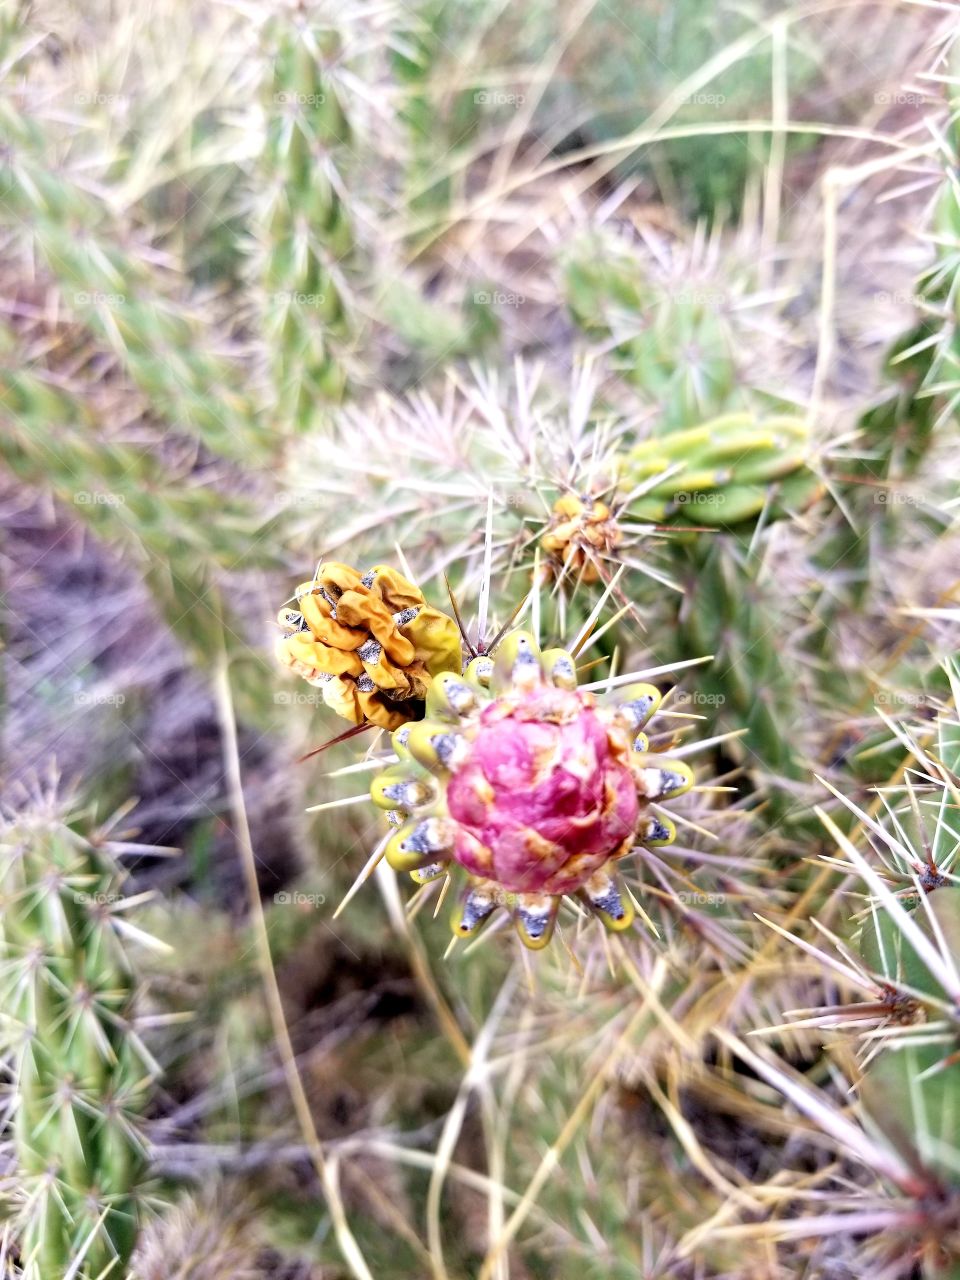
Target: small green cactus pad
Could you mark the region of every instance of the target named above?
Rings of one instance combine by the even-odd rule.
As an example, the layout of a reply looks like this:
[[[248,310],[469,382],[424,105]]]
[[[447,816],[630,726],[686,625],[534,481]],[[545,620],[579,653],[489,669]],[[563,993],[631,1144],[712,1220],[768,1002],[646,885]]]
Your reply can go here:
[[[604,700],[578,689],[574,657],[562,648],[542,651],[532,635],[521,630],[506,637],[494,656],[477,656],[461,675],[443,671],[431,681],[424,720],[403,726],[391,736],[397,760],[372,780],[371,797],[397,827],[386,846],[386,861],[421,885],[461,867],[467,880],[451,922],[455,936],[471,937],[501,906],[509,911],[523,944],[535,950],[549,943],[563,896],[575,897],[610,930],[628,929],[635,917],[632,903],[613,875],[613,865],[636,849],[669,844],[677,833],[660,805],[692,787],[693,774],[684,761],[651,751],[642,729],[659,708],[662,694],[650,684],[627,685]]]
[[[774,515],[805,508],[823,492],[820,478],[810,469],[809,427],[800,419],[776,416],[761,420],[747,413],[735,413],[683,430],[654,435],[631,448],[623,461],[623,482],[632,488],[651,485],[630,504],[631,516],[654,521],[681,520],[685,524],[732,528],[758,516],[772,497]]]

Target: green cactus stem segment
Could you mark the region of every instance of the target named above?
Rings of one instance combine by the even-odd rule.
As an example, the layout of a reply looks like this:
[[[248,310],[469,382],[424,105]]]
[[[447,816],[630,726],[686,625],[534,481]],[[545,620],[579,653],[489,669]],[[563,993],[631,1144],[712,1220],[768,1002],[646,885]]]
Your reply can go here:
[[[622,462],[622,482],[632,488],[644,486],[646,491],[629,504],[631,517],[659,522],[679,520],[688,525],[734,528],[772,506],[771,516],[806,508],[824,491],[821,480],[809,466],[811,448],[808,425],[800,419],[781,417],[758,419],[747,413],[732,413],[688,429],[654,435],[630,448]]]
[[[136,1238],[139,1216],[138,1188],[145,1174],[145,1152],[137,1125],[154,1068],[133,1027],[136,983],[113,922],[119,878],[105,846],[88,842],[58,820],[15,816],[0,827],[0,954],[5,979],[0,990],[0,1026],[18,1101],[12,1139],[24,1197],[16,1227],[26,1280],[47,1280],[69,1274],[79,1280],[125,1273]]]

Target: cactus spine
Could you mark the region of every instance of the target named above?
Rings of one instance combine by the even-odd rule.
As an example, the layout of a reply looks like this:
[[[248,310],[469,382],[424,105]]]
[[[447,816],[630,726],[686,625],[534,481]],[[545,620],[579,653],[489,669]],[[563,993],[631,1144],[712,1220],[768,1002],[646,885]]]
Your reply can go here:
[[[13,1137],[23,1202],[17,1223],[25,1280],[49,1280],[69,1274],[80,1280],[123,1274],[137,1235],[138,1190],[145,1173],[145,1149],[137,1127],[154,1068],[133,1027],[136,984],[120,935],[112,922],[121,878],[107,846],[82,838],[55,814],[32,812],[9,817],[0,831],[0,945],[4,977],[0,1007],[4,1048],[13,1076],[17,1104]]]

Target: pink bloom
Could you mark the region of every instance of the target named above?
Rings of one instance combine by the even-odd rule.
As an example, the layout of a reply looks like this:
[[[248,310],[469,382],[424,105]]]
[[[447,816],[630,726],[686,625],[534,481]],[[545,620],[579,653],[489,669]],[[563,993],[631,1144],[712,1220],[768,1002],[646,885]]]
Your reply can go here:
[[[640,813],[636,782],[626,762],[627,745],[600,719],[590,695],[539,684],[530,691],[490,703],[467,732],[472,744],[468,758],[450,777],[447,788],[448,812],[458,825],[454,858],[472,874],[494,880],[511,892],[561,894],[575,891],[612,857],[629,849]]]

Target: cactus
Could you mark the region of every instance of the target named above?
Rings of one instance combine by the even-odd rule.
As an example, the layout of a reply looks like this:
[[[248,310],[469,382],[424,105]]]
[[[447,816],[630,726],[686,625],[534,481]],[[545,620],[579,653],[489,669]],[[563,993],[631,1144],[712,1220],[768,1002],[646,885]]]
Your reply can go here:
[[[121,880],[110,845],[98,837],[83,838],[47,805],[6,816],[0,836],[0,883],[4,908],[0,917],[0,952],[3,956],[2,1017],[5,1050],[14,1080],[17,1102],[13,1136],[22,1204],[16,1223],[26,1280],[48,1280],[68,1274],[82,1280],[123,1273],[136,1238],[146,1159],[138,1122],[156,1067],[133,1026],[138,987],[126,951],[124,934],[135,932],[118,913]]]
[[[719,275],[716,269],[716,244],[661,242],[651,236],[649,245],[633,245],[622,237],[594,232],[579,237],[567,254],[564,293],[573,318],[586,335],[612,345],[616,364],[645,401],[657,408],[658,434],[694,426],[723,413],[752,408],[758,396],[751,384],[751,369],[761,367],[756,358],[757,337],[748,319],[748,272]],[[745,353],[751,352],[754,362],[748,367]]]
[[[257,214],[260,286],[264,297],[263,334],[270,360],[272,411],[284,431],[307,431],[321,419],[326,407],[342,399],[347,373],[337,344],[342,346],[350,329],[342,264],[353,248],[353,235],[335,157],[350,146],[350,128],[333,71],[342,49],[339,32],[314,20],[307,5],[301,12],[276,15],[266,35],[271,70],[265,81],[266,137],[260,163],[261,204]]]
[[[917,280],[915,301],[919,314],[915,324],[892,345],[882,368],[887,384],[877,402],[861,415],[853,456],[842,458],[834,484],[842,503],[842,516],[834,520],[817,558],[820,565],[832,570],[842,568],[851,603],[862,604],[883,551],[894,545],[903,522],[920,516],[932,534],[947,523],[947,515],[937,512],[938,475],[921,475],[923,466],[944,422],[957,419],[960,397],[960,193],[956,179],[960,156],[960,101],[956,97],[956,79],[951,81],[950,115],[937,157],[944,170],[928,235],[935,257]],[[952,495],[952,488],[940,491],[944,504]],[[953,62],[958,63],[958,47],[954,45]]]
[[[211,452],[235,459],[265,458],[271,450],[271,437],[256,419],[252,400],[243,389],[244,373],[236,352],[223,356],[209,343],[210,319],[188,298],[178,297],[150,260],[152,251],[129,236],[113,215],[107,203],[48,162],[54,148],[37,121],[21,113],[10,98],[0,99],[0,127],[7,143],[0,171],[0,224],[13,225],[25,239],[20,252],[39,259],[60,288],[69,313],[110,350],[153,409],[173,427],[197,436]]]
[[[642,728],[658,708],[662,696],[652,684],[623,687],[609,705],[599,705],[591,693],[578,691],[574,658],[561,648],[542,652],[531,634],[517,631],[504,640],[494,655],[475,656],[463,675],[448,672],[433,678],[427,698],[426,719],[395,731],[392,741],[399,762],[375,778],[370,789],[375,804],[390,811],[399,827],[385,847],[388,864],[422,884],[445,875],[451,862],[467,870],[467,887],[452,922],[456,937],[472,936],[500,905],[508,908],[524,945],[538,950],[549,942],[564,895],[576,895],[611,930],[627,929],[635,918],[629,897],[621,894],[611,868],[639,845],[650,848],[672,843],[677,832],[659,806],[691,788],[694,775],[683,761],[651,751]]]
[[[250,662],[251,652],[243,640],[244,627],[222,588],[221,575],[242,566],[273,566],[279,559],[266,539],[254,540],[252,532],[269,533],[269,528],[246,499],[191,482],[164,466],[157,456],[104,433],[95,395],[83,386],[75,388],[49,374],[26,354],[13,333],[0,326],[0,465],[32,488],[53,494],[73,517],[81,520],[104,542],[133,556],[161,614],[194,661],[205,667],[222,644],[247,672],[245,701],[251,708],[259,705],[263,679],[257,663],[255,680]]]
[[[404,182],[407,190],[407,208],[426,219],[443,221],[451,203],[455,183],[449,171],[477,131],[481,116],[477,93],[457,83],[456,65],[470,25],[484,19],[484,5],[473,0],[454,7],[441,0],[422,0],[402,11],[403,27],[392,40],[391,66],[401,89],[398,117],[407,130]]]
[[[860,1063],[855,1075],[862,1129],[839,1117],[828,1100],[796,1087],[784,1071],[740,1048],[738,1053],[835,1137],[838,1133],[855,1159],[874,1151],[871,1163],[899,1193],[885,1208],[888,1219],[877,1241],[893,1274],[920,1274],[931,1279],[960,1273],[960,1240],[955,1229],[960,1192],[960,1110],[957,1106],[960,1072],[958,1005],[960,1001],[960,891],[955,884],[960,836],[955,828],[956,782],[960,765],[960,725],[955,708],[944,706],[933,729],[896,725],[898,740],[909,745],[907,760],[868,814],[835,789],[843,810],[870,833],[871,851],[865,856],[830,814],[819,814],[841,857],[830,860],[844,871],[855,892],[833,895],[825,905],[834,912],[858,898],[864,905],[840,927],[853,935],[849,941],[827,927],[819,932],[834,948],[795,940],[862,997],[853,1001],[836,997],[823,1007],[800,1010],[794,1029],[831,1028],[858,1041]],[[960,671],[952,661],[944,664],[953,703],[960,694]]]
[[[711,258],[693,246],[688,254],[656,252],[651,263],[620,240],[588,240],[599,256],[591,258],[574,249],[568,268],[566,295],[575,318],[590,335],[613,340],[625,374],[656,407],[657,415],[647,437],[626,446],[620,461],[621,487],[631,495],[623,517],[682,527],[671,540],[670,576],[684,588],[668,633],[678,640],[677,656],[706,652],[716,656],[700,692],[719,708],[719,723],[749,731],[738,748],[747,767],[759,766],[759,781],[772,791],[764,815],[778,823],[790,812],[788,785],[809,775],[796,730],[802,719],[795,667],[787,664],[781,648],[781,611],[754,571],[761,558],[746,553],[758,523],[787,518],[811,505],[823,488],[811,465],[810,428],[801,418],[761,413],[765,397],[749,387],[739,354],[747,344],[739,311],[709,273]],[[691,532],[705,525],[711,533]]]
[[[810,453],[809,427],[800,419],[784,417],[759,418],[750,413],[732,413],[693,427],[671,431],[664,425],[651,436],[629,448],[622,462],[623,484],[645,490],[629,504],[632,517],[660,522],[683,517],[684,522],[730,529],[758,517],[766,509],[769,516],[778,517],[807,506],[823,489],[818,477],[805,466]]]

